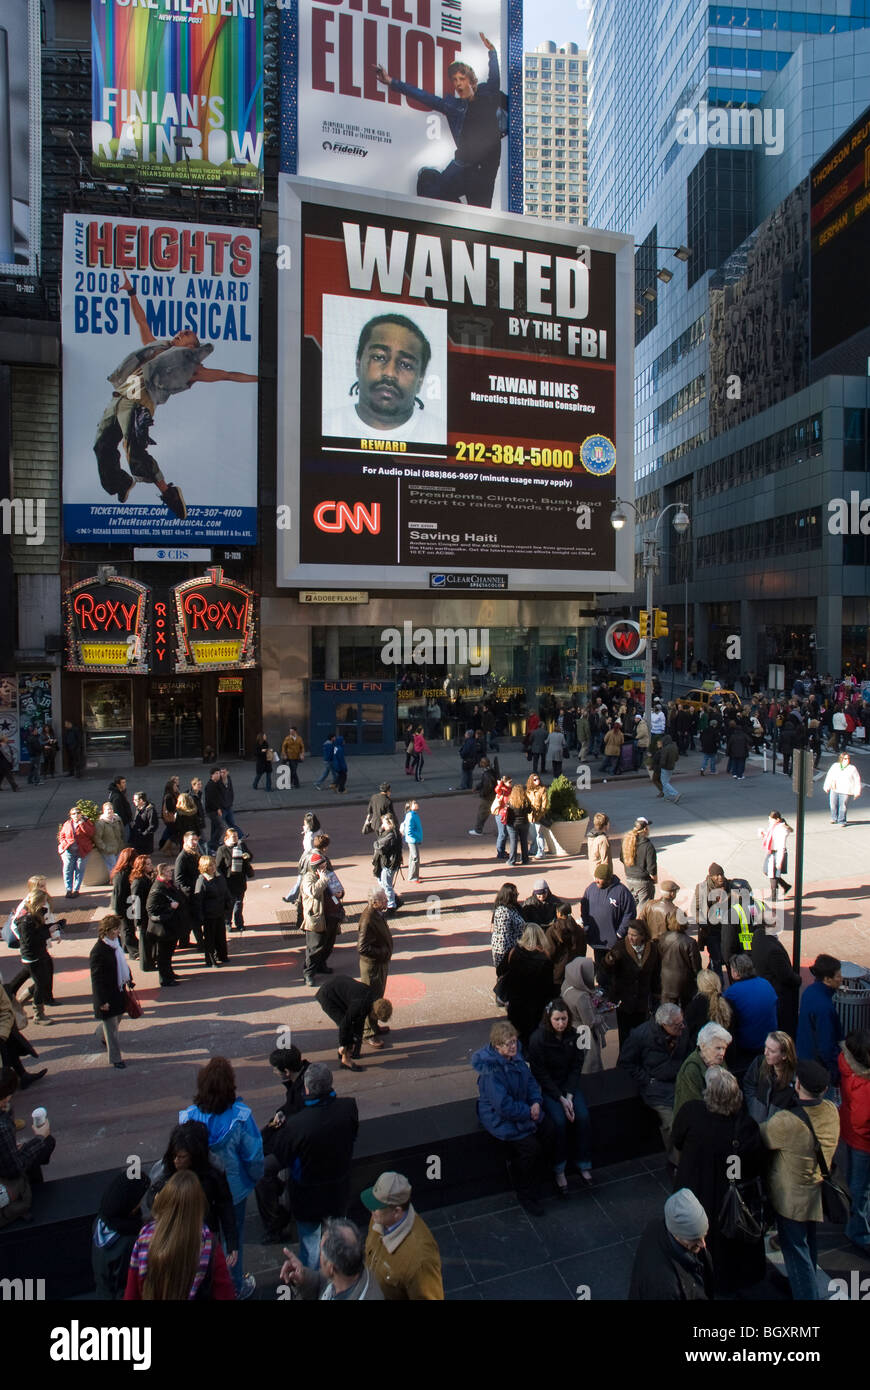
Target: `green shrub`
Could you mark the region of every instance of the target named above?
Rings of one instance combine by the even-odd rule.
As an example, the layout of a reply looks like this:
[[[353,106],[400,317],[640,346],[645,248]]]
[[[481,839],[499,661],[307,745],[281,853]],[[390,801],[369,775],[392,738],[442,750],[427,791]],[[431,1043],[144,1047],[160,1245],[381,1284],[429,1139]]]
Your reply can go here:
[[[80,798],[75,804],[80,813],[91,822],[95,823],[100,814],[100,809],[95,802],[86,798]]]
[[[551,784],[548,789],[549,797],[549,813],[554,821],[578,821],[583,819],[587,816],[586,810],[578,806],[574,784],[565,775],[559,775]]]

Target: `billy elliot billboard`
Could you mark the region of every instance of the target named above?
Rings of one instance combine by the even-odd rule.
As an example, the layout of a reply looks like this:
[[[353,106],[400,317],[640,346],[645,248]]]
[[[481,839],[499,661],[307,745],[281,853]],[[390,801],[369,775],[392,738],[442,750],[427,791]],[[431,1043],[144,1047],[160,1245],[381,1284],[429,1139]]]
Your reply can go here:
[[[510,186],[521,201],[522,0],[334,0],[281,0],[281,168],[286,173],[401,194],[507,210]]]
[[[547,227],[465,209],[461,221],[447,209],[422,211],[406,200],[354,197],[338,188],[280,178],[281,255],[290,269],[279,277],[279,584],[335,582],[373,588],[401,585],[428,589],[433,569],[505,572],[511,590],[626,589],[632,582],[631,537],[609,525],[614,499],[632,496],[632,361],[633,257],[630,239],[613,234]]]
[[[91,0],[92,68],[92,165],[109,179],[227,185],[258,192],[262,185],[263,123],[263,0],[137,0]]]
[[[78,213],[64,216],[62,305],[64,464],[63,490],[65,539],[72,542],[147,542],[163,544],[256,543],[257,461],[258,232],[244,229]]]

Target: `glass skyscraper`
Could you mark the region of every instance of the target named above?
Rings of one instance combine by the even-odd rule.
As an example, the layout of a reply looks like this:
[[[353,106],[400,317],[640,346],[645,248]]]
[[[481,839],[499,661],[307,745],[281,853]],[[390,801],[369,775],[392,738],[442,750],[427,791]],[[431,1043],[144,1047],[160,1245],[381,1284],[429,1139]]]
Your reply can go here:
[[[634,234],[636,241],[635,471],[638,510],[647,517],[677,498],[691,505],[692,530],[675,542],[657,583],[657,601],[671,608],[672,655],[681,663],[694,655],[723,668],[726,635],[741,634],[743,670],[777,659],[834,668],[844,661],[870,662],[870,611],[866,611],[867,574],[846,574],[848,556],[824,526],[827,497],[849,493],[842,475],[867,448],[868,381],[832,376],[811,387],[807,340],[810,247],[806,180],[813,165],[870,102],[870,0],[798,0],[762,8],[700,4],[693,0],[592,0],[589,21],[589,224]],[[844,438],[857,429],[860,436],[846,463]],[[732,482],[711,489],[710,478],[720,472]],[[795,429],[795,444],[772,440]],[[767,266],[768,290],[760,289],[762,261]],[[674,258],[676,247],[689,247],[689,260]],[[742,451],[759,449],[750,467]]]

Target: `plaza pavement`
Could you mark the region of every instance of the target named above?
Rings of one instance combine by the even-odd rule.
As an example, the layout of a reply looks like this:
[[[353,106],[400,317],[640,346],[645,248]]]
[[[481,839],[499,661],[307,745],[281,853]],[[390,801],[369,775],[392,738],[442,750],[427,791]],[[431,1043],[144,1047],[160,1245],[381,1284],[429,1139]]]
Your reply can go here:
[[[132,1153],[158,1155],[175,1112],[192,1098],[196,1070],[209,1055],[224,1053],[237,1065],[240,1092],[260,1117],[270,1114],[276,1095],[266,1060],[280,1029],[289,1025],[305,1057],[334,1062],[336,1033],[301,980],[302,937],[286,923],[293,915],[280,900],[294,878],[302,812],[313,805],[331,836],[333,860],[346,888],[350,919],[338,941],[332,963],[341,973],[356,974],[355,921],[370,883],[370,838],[360,835],[366,801],[384,775],[392,781],[397,807],[413,786],[398,757],[352,759],[348,794],[252,791],[250,763],[233,767],[239,821],[249,834],[257,871],[245,901],[249,932],[230,938],[231,963],[220,971],[206,970],[192,951],[177,956],[182,987],[161,992],[152,975],[137,977],[146,1016],[121,1028],[127,1071],[110,1070],[94,1037],[87,961],[97,918],[107,909],[108,887],[87,888],[75,905],[64,900],[55,832],[75,793],[97,795],[109,779],[61,780],[14,794],[5,790],[0,819],[0,908],[5,914],[19,899],[28,873],[47,872],[58,912],[70,925],[55,952],[57,1007],[49,1010],[55,1025],[29,1031],[50,1074],[38,1089],[60,1141],[51,1168],[53,1177],[111,1166]],[[364,1056],[364,1073],[340,1076],[340,1089],[357,1097],[363,1118],[438,1104],[476,1093],[469,1055],[484,1042],[494,1016],[489,930],[490,907],[495,891],[510,876],[526,897],[543,871],[555,893],[577,901],[590,878],[586,859],[555,859],[510,870],[495,860],[492,820],[483,839],[468,837],[477,798],[447,790],[458,782],[455,750],[438,750],[426,764],[426,781],[417,787],[424,830],[421,887],[398,884],[406,905],[392,921],[395,946],[388,993],[396,1007],[389,1047]],[[607,809],[617,836],[641,813],[651,817],[662,877],[672,877],[689,893],[713,859],[762,890],[759,830],[774,805],[793,823],[795,798],[788,780],[750,765],[745,782],[698,776],[699,755],[689,756],[678,767],[679,805],[659,800],[647,778],[610,780],[580,797],[588,810]],[[870,965],[870,925],[865,867],[870,846],[870,804],[857,803],[845,832],[829,825],[826,800],[818,794],[808,803],[802,962],[824,950]],[[529,767],[518,744],[502,744],[501,767],[520,775]],[[154,796],[165,777],[154,768],[129,774],[130,788],[144,784]],[[17,955],[0,946],[0,970],[7,980],[17,967]],[[790,949],[790,899],[784,915],[783,943]],[[320,759],[302,764],[308,784]],[[605,1050],[606,1065],[615,1064],[616,1047]]]

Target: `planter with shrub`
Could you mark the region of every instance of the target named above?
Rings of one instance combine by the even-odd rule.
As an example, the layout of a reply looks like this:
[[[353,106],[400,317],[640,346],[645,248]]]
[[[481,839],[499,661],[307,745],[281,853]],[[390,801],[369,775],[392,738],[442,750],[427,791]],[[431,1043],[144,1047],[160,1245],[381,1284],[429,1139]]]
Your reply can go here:
[[[588,817],[586,811],[578,805],[574,784],[563,774],[553,780],[548,790],[549,796],[549,814],[552,824],[545,829],[545,836],[549,850],[557,857],[567,857],[578,856],[585,843]]]

